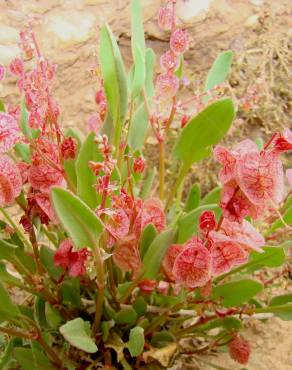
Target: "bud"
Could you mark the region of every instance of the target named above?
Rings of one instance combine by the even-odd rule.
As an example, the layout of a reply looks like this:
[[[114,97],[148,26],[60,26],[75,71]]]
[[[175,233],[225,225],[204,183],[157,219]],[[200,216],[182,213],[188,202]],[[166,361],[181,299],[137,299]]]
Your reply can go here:
[[[137,173],[142,174],[144,172],[145,168],[145,162],[144,158],[140,157],[134,159],[133,168],[134,173]]]
[[[184,128],[189,120],[189,117],[187,115],[183,115],[182,119],[181,120],[181,128]]]
[[[282,135],[278,138],[275,141],[275,147],[278,152],[284,152],[292,150],[292,131],[288,128],[287,127],[284,131],[283,135]]]
[[[160,8],[158,14],[158,24],[161,29],[165,31],[167,31],[171,30],[173,22],[173,13],[172,8],[170,4],[166,5],[168,6],[162,7]]]
[[[157,284],[156,280],[147,279],[145,280],[144,280],[139,283],[139,287],[142,293],[150,294],[155,288]]]
[[[24,71],[24,66],[23,62],[20,58],[16,58],[12,60],[9,66],[10,73],[13,75],[21,77],[23,75]]]
[[[215,229],[216,225],[215,215],[213,211],[206,211],[202,212],[199,218],[199,226],[201,230],[210,231]]]
[[[171,50],[169,50],[160,56],[160,64],[161,68],[165,70],[167,73],[167,71],[176,69],[179,65],[179,60],[178,56],[174,54]]]
[[[171,74],[161,74],[157,77],[156,84],[156,89],[157,87],[159,97],[166,99],[171,98],[176,95],[177,92],[179,88],[179,81],[177,77],[175,75]]]
[[[62,156],[65,160],[70,159],[75,159],[77,152],[77,144],[75,139],[71,137],[69,137],[64,139],[61,145],[61,152]]]
[[[247,340],[246,340],[240,335],[235,335],[231,342],[230,342],[228,346],[230,357],[234,360],[241,364],[246,365],[248,362],[251,350],[250,346]]]
[[[176,54],[182,54],[188,49],[189,45],[189,36],[188,32],[181,29],[176,29],[172,34],[170,40],[170,47],[172,51]]]
[[[103,103],[104,103],[105,99],[106,100],[104,91],[102,90],[100,90],[96,92],[95,99],[96,104],[99,105]]]

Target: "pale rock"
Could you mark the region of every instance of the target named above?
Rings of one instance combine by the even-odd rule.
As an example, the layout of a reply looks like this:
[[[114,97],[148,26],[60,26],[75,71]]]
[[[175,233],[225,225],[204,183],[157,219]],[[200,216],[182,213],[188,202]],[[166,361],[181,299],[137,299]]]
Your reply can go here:
[[[264,0],[250,0],[250,3],[255,6],[262,6],[264,4]]]
[[[4,65],[8,65],[19,53],[20,51],[18,45],[14,44],[15,45],[0,45],[0,63]]]
[[[205,19],[210,6],[213,0],[178,0],[177,5],[177,14],[180,19],[183,23],[188,23],[186,24],[195,23],[201,21]]]
[[[55,14],[50,14],[46,17],[43,28],[45,32],[49,38],[49,42],[55,46],[59,47],[70,46],[80,43],[86,42],[95,32],[94,28],[95,24],[95,16],[88,12],[83,12],[75,10],[68,10],[61,13],[59,12]]]
[[[88,5],[99,5],[108,3],[108,0],[85,0],[85,4]]]
[[[244,24],[246,28],[251,28],[258,24],[259,15],[257,14],[255,14],[249,17],[248,18],[245,22],[245,24]]]
[[[19,37],[19,33],[17,29],[1,24],[0,27],[0,44],[3,45],[7,45],[16,44],[18,41]]]

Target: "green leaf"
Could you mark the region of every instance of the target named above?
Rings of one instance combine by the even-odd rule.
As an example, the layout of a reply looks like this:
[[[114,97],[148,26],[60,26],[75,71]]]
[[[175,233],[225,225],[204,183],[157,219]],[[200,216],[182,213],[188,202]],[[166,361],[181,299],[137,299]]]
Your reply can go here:
[[[202,199],[201,204],[202,205],[215,204],[219,204],[221,196],[222,188],[223,187],[218,186],[213,189]]]
[[[52,190],[52,199],[55,211],[61,223],[70,236],[73,240],[74,244],[77,248],[88,247],[93,249],[103,229],[103,227],[100,221],[96,215],[87,205],[74,195],[65,189],[55,187]]]
[[[265,235],[268,236],[275,232],[278,229],[285,226],[281,219],[278,219],[274,222],[273,222],[271,226],[268,230]],[[286,211],[283,216],[283,220],[284,220],[286,224],[291,225],[292,223],[292,206],[286,210]]]
[[[15,366],[13,366],[15,361],[12,357],[13,353],[13,349],[22,345],[22,339],[18,338],[12,338],[8,343],[6,346],[4,351],[0,359],[0,370],[7,370],[14,369]]]
[[[54,329],[57,329],[60,325],[63,320],[63,319],[59,312],[51,305],[47,302],[46,302],[45,306],[45,310],[46,320],[50,327]]]
[[[155,61],[155,55],[154,51],[150,48],[147,48],[145,54],[146,71],[145,86],[146,94],[148,99],[152,99],[154,95],[155,91],[153,82],[153,78]]]
[[[66,340],[73,346],[79,349],[89,353],[96,353],[98,349],[93,339],[89,336],[88,331],[88,324],[81,318],[76,318],[76,319],[66,322],[66,324],[62,325],[59,330]]]
[[[201,112],[194,118],[182,129],[175,146],[173,154],[175,158],[182,161],[185,165],[189,166],[193,163],[201,159],[207,155],[209,155],[211,146],[216,144],[224,137],[231,125],[235,114],[233,103],[231,99],[221,99],[210,105]]]
[[[271,268],[280,266],[284,263],[286,258],[285,255],[283,248],[279,247],[265,246],[267,247],[263,247],[263,249],[264,253],[252,252],[250,261],[248,263],[249,267],[251,264],[252,266],[256,265],[258,268],[263,267],[271,267]]]
[[[42,246],[40,249],[40,258],[41,262],[50,275],[51,276],[56,280],[58,280],[64,271],[59,267],[57,267],[54,263],[54,258],[55,250],[53,250],[47,246]]]
[[[1,296],[0,303],[0,314],[8,318],[13,318],[17,317],[20,313],[19,309],[18,309],[17,305],[14,304],[10,298],[9,294],[7,292],[1,282],[0,284],[0,298]]]
[[[144,330],[142,327],[136,326],[137,327],[131,329],[129,339],[129,343],[128,341],[127,346],[132,357],[136,357],[140,355],[143,352],[145,340],[144,339]]]
[[[188,194],[188,195],[185,206],[185,211],[188,212],[189,212],[195,209],[199,206],[200,202],[201,191],[199,185],[196,184],[192,186]]]
[[[20,127],[22,131],[22,132],[25,136],[26,137],[30,139],[32,138],[32,133],[28,123],[28,113],[26,108],[25,99],[23,98],[22,97],[20,107],[21,105],[20,120]]]
[[[104,84],[105,91],[111,115],[115,124],[115,130],[120,130],[120,126],[124,121],[126,117],[127,109],[128,92],[127,91],[127,82],[125,70],[120,51],[116,41],[108,25],[103,25],[100,32],[100,42],[99,57]]]
[[[147,132],[148,126],[148,114],[143,103],[136,111],[133,115],[132,122],[129,131],[129,139],[128,143],[132,150],[133,151],[141,151],[144,144]]]
[[[191,237],[198,232],[199,222],[199,217],[201,213],[207,210],[214,211],[215,215],[217,219],[219,218],[221,214],[221,210],[219,206],[215,204],[209,204],[207,205],[201,206],[197,208],[185,215],[180,218],[177,224],[178,228],[178,232],[177,243],[184,243]]]
[[[17,286],[21,288],[23,286],[22,281],[9,273],[8,273],[6,269],[6,265],[4,263],[0,263],[0,281],[5,283],[11,285]]]
[[[1,99],[0,101],[0,112],[5,112],[5,106],[3,101]]]
[[[117,324],[127,324],[132,325],[136,322],[137,318],[137,314],[135,310],[132,308],[124,308],[126,309],[122,309],[115,314],[115,318],[114,319]]]
[[[131,94],[133,100],[141,91],[144,85],[145,79],[145,59],[141,52],[140,48],[136,47],[135,58],[135,63],[133,73],[133,79],[131,85]]]
[[[282,295],[274,297],[272,299],[269,306],[276,306],[287,305],[285,304],[290,303],[292,304],[292,294],[284,294],[286,295]],[[286,311],[280,312],[275,313],[278,317],[285,321],[292,320],[292,305],[291,306],[289,310],[289,306]]]
[[[157,174],[157,171],[155,167],[151,169],[147,172],[146,180],[145,178],[144,184],[141,191],[141,197],[143,200],[147,199],[151,191],[154,179]]]
[[[155,347],[156,348],[162,348],[168,345],[169,343],[174,342],[175,342],[176,338],[168,331],[165,330],[154,334],[152,337],[151,341],[151,345]]]
[[[28,144],[22,143],[18,143],[16,144],[15,144],[14,148],[19,157],[24,161],[29,164],[31,163],[31,157],[30,148]]]
[[[149,247],[143,259],[144,269],[144,279],[155,279],[160,268],[162,261],[167,250],[169,246],[172,242],[174,237],[174,232],[172,229],[168,229],[157,235]]]
[[[46,328],[47,326],[47,324],[45,312],[45,306],[46,302],[42,299],[40,297],[36,297],[35,299],[34,306],[34,318],[35,320],[41,328]]]
[[[212,299],[216,299],[223,298],[223,303],[224,307],[228,307],[237,306],[242,304],[248,301],[263,290],[263,285],[258,282],[253,280],[245,279],[241,280],[228,283],[221,285],[217,285],[213,290],[212,295]]]
[[[60,290],[62,298],[62,302],[63,304],[75,307],[80,307],[81,305],[80,290],[80,282],[78,278],[77,278],[66,281],[64,281],[61,286]]]
[[[143,297],[141,296],[140,296],[136,298],[133,304],[133,307],[139,316],[140,316],[144,315],[147,311],[147,303]]]
[[[93,187],[96,182],[96,177],[93,173],[89,166],[89,161],[98,162],[102,160],[102,156],[98,151],[96,143],[94,141],[95,137],[95,133],[90,133],[83,144],[81,148],[75,164],[77,177],[77,194],[90,208],[95,209],[98,203],[98,197],[96,189]]]
[[[19,347],[13,349],[13,353],[15,358],[18,362],[23,370],[56,370],[56,367],[54,367],[44,353],[40,351],[35,348],[33,350],[28,348],[23,348]]]
[[[214,62],[208,74],[205,85],[205,91],[207,91],[219,85],[224,82],[230,70],[231,65],[232,61],[233,53],[232,51],[225,51],[218,56]]]
[[[148,224],[144,229],[140,238],[140,241],[139,248],[142,260],[149,247],[157,235],[157,231],[153,224]]]

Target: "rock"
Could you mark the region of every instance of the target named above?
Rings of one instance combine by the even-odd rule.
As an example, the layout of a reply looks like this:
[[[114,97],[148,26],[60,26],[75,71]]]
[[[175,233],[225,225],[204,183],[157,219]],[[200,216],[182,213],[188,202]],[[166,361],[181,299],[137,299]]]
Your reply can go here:
[[[264,4],[264,0],[250,0],[250,3],[255,6],[262,6]]]
[[[3,45],[8,45],[15,44],[18,42],[19,38],[19,33],[17,29],[4,25],[0,25],[0,44]]]
[[[245,27],[250,28],[251,28],[257,25],[259,17],[259,15],[257,14],[255,14],[251,16],[245,21]]]
[[[85,0],[85,4],[88,5],[96,5],[105,4],[109,1],[105,0]]]
[[[51,13],[46,17],[44,22],[43,29],[45,33],[48,37],[49,44],[53,44],[53,46],[59,47],[70,46],[87,41],[91,36],[95,34],[94,25],[95,27],[95,16],[88,12],[84,12],[73,10],[67,10],[61,13],[59,12],[55,14]]]
[[[0,63],[6,65],[7,65],[18,55],[20,51],[18,45],[0,45]]]
[[[195,23],[199,21],[201,21],[205,19],[211,3],[212,3],[212,0],[179,0],[177,3],[177,14],[181,21],[188,24],[191,23]]]

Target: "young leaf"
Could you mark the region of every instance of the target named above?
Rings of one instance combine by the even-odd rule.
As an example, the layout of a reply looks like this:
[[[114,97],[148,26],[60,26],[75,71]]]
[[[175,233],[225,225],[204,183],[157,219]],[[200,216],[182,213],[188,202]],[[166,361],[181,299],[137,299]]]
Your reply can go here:
[[[157,231],[153,224],[148,224],[144,229],[141,236],[140,240],[140,244],[139,246],[141,257],[143,258],[149,247],[157,235]]]
[[[245,280],[241,280],[228,283],[221,285],[217,285],[213,290],[212,295],[212,299],[216,299],[223,298],[223,303],[224,307],[229,307],[241,305],[259,293],[263,290],[263,285],[256,281],[247,279]]]
[[[174,231],[171,229],[169,229],[164,231],[155,238],[149,247],[143,259],[144,269],[144,279],[152,279],[156,278],[161,265],[163,259],[168,247],[172,243],[174,236]]]
[[[287,305],[285,304],[290,303],[292,304],[292,294],[284,294],[286,295],[282,295],[274,297],[272,299],[270,302],[270,306],[276,306]],[[276,317],[277,316],[283,320],[288,321],[288,320],[292,320],[292,305],[291,307],[291,308],[286,311],[276,313]]]
[[[214,211],[215,214],[218,220],[221,214],[221,210],[219,206],[215,204],[207,204],[209,205],[201,206],[197,208],[185,215],[180,218],[178,222],[178,232],[177,243],[184,243],[191,237],[198,232],[199,221],[199,217],[202,212],[208,210]]]
[[[148,124],[148,114],[143,103],[136,111],[133,115],[132,120],[132,122],[129,131],[129,139],[128,143],[131,148],[133,152],[138,150],[140,152],[144,144],[147,132]]]
[[[93,173],[89,166],[89,161],[102,161],[102,156],[98,151],[97,146],[94,142],[95,135],[94,133],[90,133],[83,144],[81,148],[75,164],[77,177],[77,194],[90,208],[95,209],[98,203],[98,196],[94,185],[96,182],[96,177]]]
[[[19,309],[18,309],[17,305],[14,304],[10,298],[10,297],[5,289],[1,283],[0,284],[0,298],[1,296],[0,303],[0,311],[1,317],[4,316],[8,318],[13,318],[17,317],[20,313]]]
[[[40,351],[35,348],[33,349],[19,347],[13,349],[13,354],[15,358],[18,362],[23,370],[56,370],[56,367],[51,364],[49,360],[44,353]]]
[[[185,211],[188,212],[192,211],[193,210],[199,206],[200,202],[201,191],[199,185],[196,184],[191,187],[191,188],[188,195],[185,206]]]
[[[137,314],[135,310],[132,308],[125,308],[123,309],[122,309],[116,313],[114,319],[116,323],[121,324],[127,324],[132,325],[136,322],[137,318]]]
[[[73,346],[79,349],[89,353],[95,353],[98,349],[93,339],[89,336],[88,331],[88,327],[86,323],[83,319],[79,317],[73,320],[66,322],[66,324],[62,325],[59,330],[66,340]]]
[[[72,239],[76,248],[81,248],[85,247],[94,248],[94,245],[97,241],[103,229],[103,227],[100,221],[96,215],[87,205],[74,195],[65,189],[54,187],[51,194],[55,211],[61,223]]]
[[[140,355],[143,351],[145,341],[144,338],[144,330],[142,327],[136,326],[137,327],[131,329],[129,339],[129,343],[128,341],[127,346],[132,357],[136,357]]]
[[[154,90],[153,77],[155,61],[155,55],[154,51],[150,48],[147,48],[145,54],[146,70],[145,87],[147,98],[150,99],[154,96],[155,91]]]
[[[202,205],[215,204],[219,204],[222,190],[222,187],[218,186],[213,189],[202,199],[201,204]]]
[[[232,61],[233,53],[232,51],[225,51],[218,56],[214,62],[208,74],[207,79],[205,85],[205,91],[207,91],[219,85],[224,82],[229,72],[231,65]]]
[[[201,112],[194,118],[182,129],[174,148],[173,154],[174,158],[182,161],[185,165],[189,166],[193,163],[205,157],[210,154],[210,146],[218,143],[224,136],[230,127],[234,117],[235,112],[233,103],[231,99],[221,99],[210,105]]]
[[[111,115],[115,124],[120,126],[124,121],[126,117],[127,109],[128,92],[127,91],[127,82],[125,70],[120,51],[116,41],[108,25],[104,25],[101,29],[100,34],[100,43],[99,56],[104,84],[105,91]],[[115,127],[116,131],[121,127]]]

